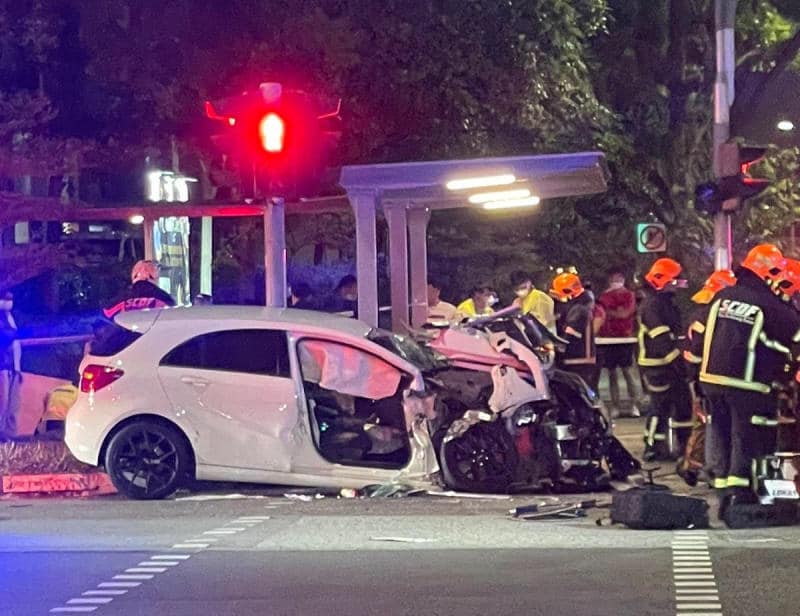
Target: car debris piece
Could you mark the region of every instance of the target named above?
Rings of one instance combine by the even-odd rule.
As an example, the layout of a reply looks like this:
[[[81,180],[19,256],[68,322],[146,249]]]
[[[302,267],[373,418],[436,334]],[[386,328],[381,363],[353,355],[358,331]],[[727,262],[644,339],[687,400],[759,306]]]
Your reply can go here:
[[[588,509],[608,506],[608,503],[599,503],[594,499],[587,500],[554,504],[548,504],[542,505],[534,504],[520,507],[510,510],[509,513],[513,519],[522,520],[531,520],[551,518],[575,518],[586,517]]]
[[[305,502],[310,502],[314,500],[319,500],[325,498],[325,495],[319,493],[314,495],[308,494],[286,493],[285,492],[284,497],[290,500],[293,500]]]

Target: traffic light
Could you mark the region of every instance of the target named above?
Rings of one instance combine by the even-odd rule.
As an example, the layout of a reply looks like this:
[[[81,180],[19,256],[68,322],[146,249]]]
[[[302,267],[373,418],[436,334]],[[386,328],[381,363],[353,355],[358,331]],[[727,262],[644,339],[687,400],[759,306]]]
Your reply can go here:
[[[235,97],[205,104],[207,117],[224,123],[224,133],[214,137],[214,142],[238,162],[242,186],[246,195],[252,190],[254,197],[279,195],[290,199],[316,194],[327,164],[329,154],[341,132],[328,130],[328,124],[339,121],[340,103],[334,112],[320,114],[315,101],[306,92],[285,89],[279,83],[262,83],[257,91],[245,92]]]
[[[750,167],[762,161],[768,148],[757,146],[747,146],[734,143],[725,143],[720,146],[719,158],[720,162],[720,179],[715,182],[709,182],[698,185],[695,191],[695,208],[713,216],[721,212],[731,213],[737,210],[742,202],[763,192],[770,184],[770,180],[759,178],[753,178],[750,174]]]

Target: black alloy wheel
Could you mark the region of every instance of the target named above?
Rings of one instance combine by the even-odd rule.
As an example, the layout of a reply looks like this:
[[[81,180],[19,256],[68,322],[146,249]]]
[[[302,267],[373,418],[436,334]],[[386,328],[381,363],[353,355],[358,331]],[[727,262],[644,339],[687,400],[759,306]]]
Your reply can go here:
[[[105,466],[114,485],[119,492],[130,498],[144,500],[162,499],[174,493],[187,477],[190,457],[187,443],[185,437],[175,429],[167,425],[151,421],[140,421],[126,426],[116,433],[107,448]]]
[[[454,489],[471,492],[498,493],[506,492],[515,479],[518,460],[518,456],[513,439],[505,430],[502,421],[488,423],[480,423],[471,427],[460,437],[442,444],[440,457],[444,479],[448,486]]]

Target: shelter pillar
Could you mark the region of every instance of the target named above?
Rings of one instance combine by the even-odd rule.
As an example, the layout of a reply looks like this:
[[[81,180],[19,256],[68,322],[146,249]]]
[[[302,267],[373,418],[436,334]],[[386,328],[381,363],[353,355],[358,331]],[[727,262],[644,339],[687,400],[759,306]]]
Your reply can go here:
[[[397,332],[404,331],[409,322],[409,287],[408,264],[408,225],[406,203],[384,206],[384,213],[389,228],[390,270],[392,329]]]
[[[411,207],[408,212],[409,252],[409,262],[411,289],[411,323],[413,327],[421,327],[427,321],[428,313],[427,290],[427,229],[430,217],[430,209],[426,207],[415,208]]]
[[[378,326],[377,249],[376,226],[376,212],[379,200],[379,193],[372,191],[361,191],[348,195],[354,212],[356,231],[356,250],[358,289],[358,313],[359,319],[374,327]]]

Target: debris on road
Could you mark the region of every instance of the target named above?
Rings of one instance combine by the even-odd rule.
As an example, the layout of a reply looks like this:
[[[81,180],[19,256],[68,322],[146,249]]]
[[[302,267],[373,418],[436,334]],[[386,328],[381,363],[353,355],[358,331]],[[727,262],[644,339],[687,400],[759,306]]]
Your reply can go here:
[[[310,502],[316,500],[324,499],[325,495],[319,493],[312,495],[313,494],[293,493],[285,493],[284,496],[286,499],[304,502]]]
[[[258,494],[245,494],[235,493],[233,494],[200,494],[188,496],[183,496],[174,498],[175,501],[203,501],[226,500],[258,499],[270,498],[269,496]]]
[[[425,492],[427,495],[440,497],[459,498],[483,499],[490,500],[511,500],[512,496],[505,494],[489,494],[464,492],[427,490]]]
[[[588,509],[604,507],[608,506],[608,503],[599,503],[594,499],[589,500],[569,502],[560,502],[554,503],[550,502],[536,503],[519,507],[509,510],[509,514],[513,519],[520,520],[533,520],[553,518],[572,518],[585,517]]]
[[[405,537],[395,537],[387,536],[385,537],[371,537],[370,539],[373,541],[391,542],[420,544],[421,543],[429,543],[436,542],[436,539],[427,538]]]
[[[115,494],[117,491],[112,484],[109,477],[104,473],[97,472],[93,473],[66,473],[23,475],[3,475],[0,490],[3,494],[54,494],[79,493],[83,495],[102,495]]]

